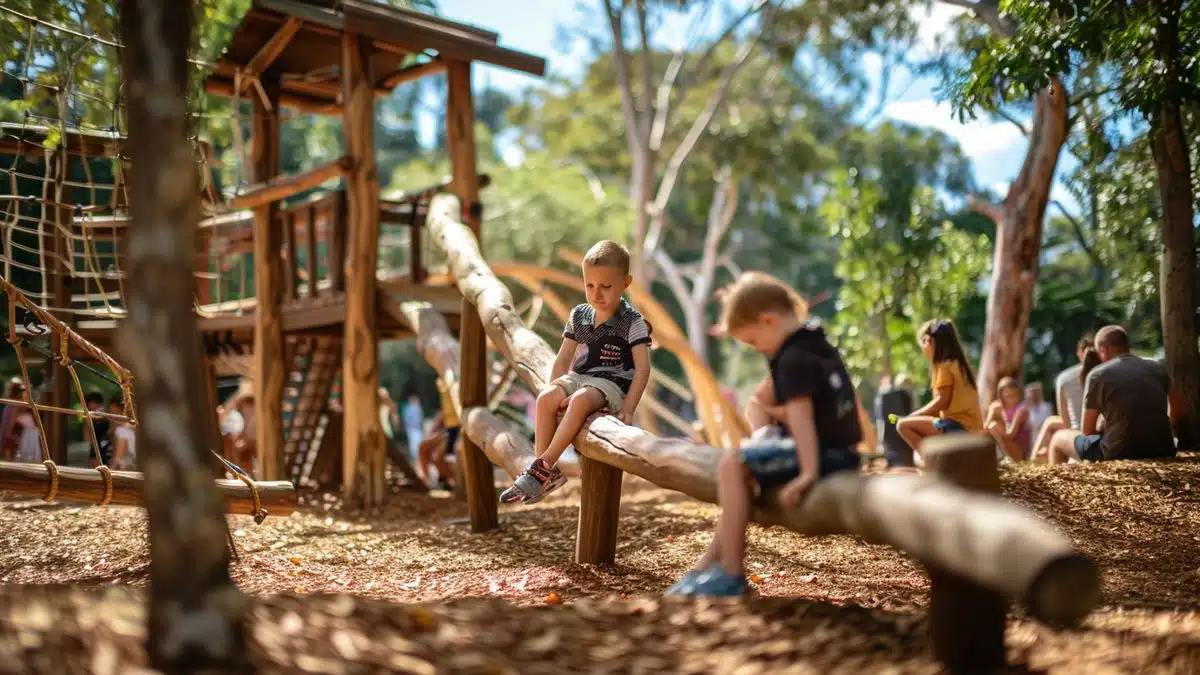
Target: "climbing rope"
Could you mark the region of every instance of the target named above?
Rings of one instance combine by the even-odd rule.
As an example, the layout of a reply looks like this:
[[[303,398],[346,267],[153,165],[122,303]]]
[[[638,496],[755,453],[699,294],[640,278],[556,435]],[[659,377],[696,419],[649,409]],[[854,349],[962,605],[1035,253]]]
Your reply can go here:
[[[236,476],[246,485],[250,491],[253,502],[253,511],[250,515],[254,517],[256,524],[261,524],[268,515],[267,509],[262,506],[261,499],[257,485],[246,471],[217,452],[213,451],[211,452],[218,459]]]

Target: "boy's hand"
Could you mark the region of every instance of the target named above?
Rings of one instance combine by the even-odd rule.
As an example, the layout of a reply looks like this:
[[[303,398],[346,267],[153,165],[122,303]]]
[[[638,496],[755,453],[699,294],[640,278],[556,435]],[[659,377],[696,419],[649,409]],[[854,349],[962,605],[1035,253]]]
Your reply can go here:
[[[632,425],[633,417],[633,411],[627,410],[622,409],[616,416],[623,424],[628,425]]]
[[[781,488],[778,497],[779,504],[786,509],[791,509],[798,505],[809,488],[816,482],[817,476],[815,473],[803,473]]]

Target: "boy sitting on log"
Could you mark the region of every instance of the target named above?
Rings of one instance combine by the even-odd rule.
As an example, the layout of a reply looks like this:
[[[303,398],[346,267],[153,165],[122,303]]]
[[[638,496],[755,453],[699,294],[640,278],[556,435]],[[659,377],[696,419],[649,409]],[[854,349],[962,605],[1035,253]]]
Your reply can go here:
[[[600,411],[615,415],[628,425],[650,378],[650,327],[639,312],[621,297],[632,282],[629,251],[616,242],[604,240],[594,245],[583,258],[582,271],[587,302],[573,308],[563,332],[563,341],[552,369],[552,384],[538,394],[535,411],[535,460],[500,497],[503,503],[535,503],[566,483],[567,479],[556,466],[557,461],[591,415]],[[562,421],[558,420],[559,411],[564,411]]]
[[[747,589],[744,567],[745,540],[753,501],[778,488],[778,503],[784,508],[794,508],[816,482],[838,471],[857,471],[860,459],[854,448],[862,439],[854,389],[839,351],[829,343],[819,323],[805,320],[806,308],[798,295],[782,282],[766,274],[750,272],[742,275],[727,291],[723,299],[722,331],[768,357],[770,375],[758,388],[748,406],[747,417],[755,431],[742,448],[726,454],[719,463],[717,473],[720,514],[711,546],[687,575],[667,590],[667,595],[741,596]]]

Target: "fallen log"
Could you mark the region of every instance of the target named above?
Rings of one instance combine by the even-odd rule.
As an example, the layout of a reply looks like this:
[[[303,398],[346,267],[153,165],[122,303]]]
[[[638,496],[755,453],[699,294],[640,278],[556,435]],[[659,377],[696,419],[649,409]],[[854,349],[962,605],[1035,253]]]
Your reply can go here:
[[[800,507],[786,511],[770,504],[753,512],[756,523],[780,525],[805,535],[850,534],[898,548],[931,566],[947,570],[1026,606],[1034,616],[1048,621],[1071,622],[1083,617],[1098,602],[1099,574],[1090,562],[1075,552],[1069,540],[1030,510],[995,495],[977,494],[930,476],[904,475],[866,476],[850,473],[825,479],[812,489]],[[708,446],[659,439],[604,415],[583,428],[573,446],[590,461],[584,463],[580,522],[612,532],[588,532],[589,542],[615,542],[616,518],[600,519],[595,514],[613,513],[613,500],[619,500],[619,481],[612,481],[611,471],[627,471],[661,486],[716,504],[716,467],[724,451]],[[477,307],[487,334],[530,386],[540,388],[548,380],[555,352],[515,314],[512,295],[488,267],[471,232],[455,218],[460,211],[456,198],[444,196],[434,199],[427,223],[432,240],[446,252],[454,279],[466,299]],[[579,562],[612,562],[614,548],[598,544],[586,560],[577,546]],[[616,496],[599,487],[616,485]]]
[[[94,469],[62,466],[55,466],[53,470],[44,464],[12,462],[0,462],[0,489],[45,497],[50,496],[52,501],[72,501],[104,503],[108,489],[103,473]],[[297,496],[293,485],[286,481],[254,482],[262,508],[266,509],[268,516],[286,516],[297,510]],[[111,505],[144,507],[144,475],[139,472],[111,471],[111,492],[107,504]],[[244,481],[233,479],[218,479],[213,482],[224,498],[226,512],[235,515],[255,515],[256,505],[252,491]],[[50,494],[53,478],[52,471],[57,473],[57,488]]]

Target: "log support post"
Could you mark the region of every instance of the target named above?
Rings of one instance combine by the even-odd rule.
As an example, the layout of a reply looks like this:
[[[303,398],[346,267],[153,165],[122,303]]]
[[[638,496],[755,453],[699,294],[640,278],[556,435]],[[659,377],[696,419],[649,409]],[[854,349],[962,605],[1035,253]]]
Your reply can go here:
[[[73,261],[72,243],[66,235],[72,228],[73,213],[70,205],[70,189],[66,184],[70,157],[64,145],[58,151],[46,154],[45,161],[53,163],[54,178],[51,187],[53,193],[49,198],[55,203],[47,207],[53,210],[54,227],[51,237],[53,256],[48,273],[48,291],[50,295],[50,306],[56,308],[68,308],[72,305],[71,296]],[[73,383],[67,367],[59,363],[62,344],[57,340],[52,340],[52,353],[55,358],[46,364],[46,372],[50,380],[48,395],[50,405],[64,409],[71,408]],[[47,436],[46,440],[51,459],[58,465],[68,464],[68,444],[67,429],[68,415],[56,414],[42,418]],[[72,315],[68,312],[61,315],[68,318]],[[86,407],[84,401],[79,401],[80,406]],[[89,438],[85,429],[84,438]]]
[[[379,182],[374,151],[374,94],[370,69],[370,40],[345,32],[342,45],[342,72],[346,153],[352,167],[346,179],[348,239],[346,275],[346,315],[344,331],[342,372],[343,432],[343,485],[347,497],[359,501],[368,508],[380,505],[385,497],[385,442],[379,414],[379,351],[376,277],[379,229]]]
[[[447,66],[448,84],[447,138],[452,164],[453,189],[462,206],[462,219],[477,240],[481,241],[482,210],[480,205],[474,130],[474,111],[471,84],[471,63],[462,61],[450,61]],[[463,409],[487,405],[487,388],[488,378],[486,337],[478,309],[465,298],[462,302],[460,330],[461,358],[460,402]],[[480,532],[498,528],[498,513],[492,465],[476,443],[464,435],[462,456],[458,459],[464,463],[465,482],[472,531]]]
[[[931,586],[929,621],[934,657],[952,673],[985,673],[1004,668],[1006,663],[1004,640],[1008,603],[1003,595],[928,562],[926,566]],[[990,437],[960,434],[930,438],[921,447],[928,469],[940,479],[970,491],[992,494],[1000,494],[995,443]]]
[[[575,562],[582,564],[611,564],[615,559],[618,520],[623,472],[615,467],[581,456],[581,503],[578,523]]]
[[[283,428],[282,404],[288,371],[284,362],[284,341],[281,319],[283,280],[283,270],[280,255],[282,245],[281,230],[275,225],[278,203],[272,202],[254,208],[253,230],[255,294],[257,301],[254,327],[253,380],[258,466],[256,477],[262,480],[278,480],[282,478]],[[268,72],[259,77],[266,100],[260,95],[253,98],[252,123],[253,178],[258,182],[268,181],[278,174],[280,162],[280,109],[281,80],[278,74]]]

